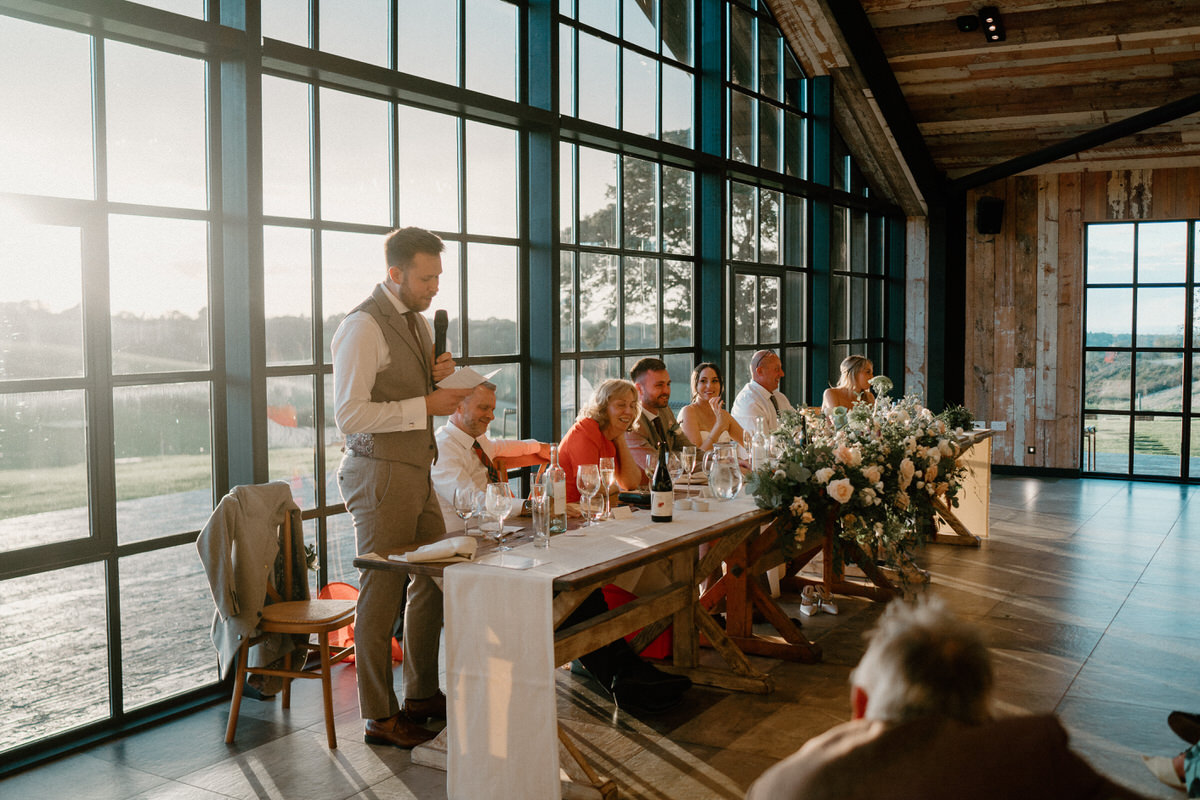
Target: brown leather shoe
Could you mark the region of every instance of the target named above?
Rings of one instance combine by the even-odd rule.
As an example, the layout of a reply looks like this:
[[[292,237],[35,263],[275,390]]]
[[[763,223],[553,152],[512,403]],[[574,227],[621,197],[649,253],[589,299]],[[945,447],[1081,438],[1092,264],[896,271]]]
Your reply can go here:
[[[406,698],[403,707],[403,712],[411,719],[418,722],[424,722],[430,719],[446,719],[447,714],[446,705],[446,695],[439,689],[433,696],[419,700]]]
[[[410,719],[402,711],[382,722],[367,720],[365,725],[364,740],[367,744],[393,746],[408,749],[434,738],[438,733],[422,727]]]

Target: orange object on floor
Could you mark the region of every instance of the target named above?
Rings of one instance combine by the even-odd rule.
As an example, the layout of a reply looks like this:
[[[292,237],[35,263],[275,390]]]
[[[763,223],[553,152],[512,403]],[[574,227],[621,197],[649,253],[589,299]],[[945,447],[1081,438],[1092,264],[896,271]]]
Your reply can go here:
[[[318,594],[320,599],[357,599],[359,593],[357,587],[343,582],[333,582],[323,587]],[[331,633],[329,638],[331,646],[341,647],[354,641],[354,631],[352,625]],[[392,662],[401,662],[403,658],[403,651],[400,643],[393,638],[392,643]],[[354,656],[349,656],[344,660],[354,662]]]

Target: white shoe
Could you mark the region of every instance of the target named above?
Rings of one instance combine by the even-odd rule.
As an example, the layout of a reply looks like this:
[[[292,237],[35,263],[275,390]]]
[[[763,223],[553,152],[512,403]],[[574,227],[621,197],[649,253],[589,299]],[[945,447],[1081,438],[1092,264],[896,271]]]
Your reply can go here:
[[[820,609],[821,602],[814,585],[805,585],[802,590],[800,608],[801,613],[806,616],[812,616]]]
[[[1161,756],[1147,756],[1143,755],[1142,759],[1146,766],[1162,783],[1181,790],[1185,789],[1185,782],[1177,775],[1172,758]]]
[[[832,595],[826,587],[820,587],[819,592],[819,605],[821,610],[832,615],[838,615],[838,609]]]

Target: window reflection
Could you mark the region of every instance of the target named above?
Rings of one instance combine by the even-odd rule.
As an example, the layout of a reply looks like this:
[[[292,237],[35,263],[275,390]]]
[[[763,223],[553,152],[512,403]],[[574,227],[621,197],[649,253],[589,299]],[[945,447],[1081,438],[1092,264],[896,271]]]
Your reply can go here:
[[[469,121],[466,125],[467,225],[471,234],[491,234],[505,236],[515,236],[517,232],[517,195],[518,179],[516,163],[517,151],[517,138],[514,130]]]
[[[626,49],[623,54],[622,126],[625,131],[650,137],[657,137],[657,100],[659,96],[656,62],[645,55]]]
[[[614,198],[617,181],[617,155],[583,147],[578,149],[579,244],[602,246],[615,246],[617,242],[617,231]]]
[[[470,354],[474,356],[514,354],[518,351],[517,251],[516,247],[471,243],[467,249],[468,330]]]
[[[264,310],[266,329],[267,364],[311,364],[313,360],[311,233],[307,229],[287,228],[267,226],[263,228],[264,248]]]
[[[211,406],[211,386],[206,382],[117,387],[113,392],[113,414],[118,541],[123,544],[201,528],[211,513],[213,506]]]
[[[623,176],[622,195],[624,202],[624,217],[623,221],[624,245],[627,249],[656,251],[658,247],[658,211],[660,206],[658,198],[658,169],[656,164],[627,156],[623,160]]]
[[[398,112],[400,175],[400,217],[404,224],[442,231],[459,231],[459,122],[455,117],[400,105]]]
[[[8,17],[0,17],[0,102],[5,119],[0,128],[0,191],[90,199],[94,196],[91,94],[91,37],[71,31],[56,29]]]
[[[0,380],[76,376],[83,375],[82,250],[80,229],[72,227],[32,224],[17,218],[5,218],[0,225],[0,283],[5,288],[0,307]]]
[[[20,664],[20,669],[7,671],[5,677],[5,725],[0,728],[0,753],[105,718],[110,714],[105,583],[104,564],[91,563],[55,571],[0,581],[0,646],[10,659]],[[30,620],[37,620],[37,637],[30,636]]]
[[[309,85],[263,75],[262,95],[263,99],[262,127],[263,131],[263,209],[265,214],[306,218],[311,217],[311,177],[310,118]]]
[[[578,33],[578,48],[579,56],[577,109],[579,118],[611,127],[617,127],[617,63],[619,47],[582,31]]]
[[[388,0],[319,0],[319,18],[320,46],[323,51],[381,66],[388,66]]]
[[[206,69],[204,61],[108,40],[104,46],[106,91],[105,98],[108,194],[110,199],[125,202],[196,208],[207,207],[206,99]]]
[[[207,225],[204,221],[112,215],[109,225],[110,268],[109,273],[113,364],[114,373],[168,372],[209,367],[209,290]]]
[[[391,110],[387,102],[322,88],[319,93],[320,102],[321,216],[325,219],[387,225],[390,220],[390,192],[389,117]]]
[[[1119,224],[1095,224],[1087,226],[1087,280],[1089,284],[1108,283],[1130,283],[1133,278],[1133,247],[1134,225],[1130,223]]]
[[[1086,297],[1085,345],[1099,347],[1111,345],[1127,346],[1131,345],[1131,335],[1133,300],[1133,291],[1128,289],[1087,289]]]
[[[0,480],[0,552],[9,551],[87,537],[90,533],[85,396],[82,390],[0,394],[0,451],[3,455]]]
[[[398,40],[397,67],[399,71],[458,86],[458,2],[431,3],[427,0],[398,0]]]
[[[216,653],[210,633],[214,608],[211,591],[194,544],[188,544],[125,557],[120,560],[121,606],[121,655],[124,708],[130,710],[207,685],[212,681],[216,664]],[[164,658],[162,633],[170,630],[171,641],[170,658]]]
[[[466,88],[509,100],[517,100],[517,9],[515,5],[501,0],[468,0],[466,7],[466,63],[467,77]]]
[[[617,348],[617,318],[618,314],[616,257],[609,254],[581,253],[579,257],[579,288],[580,348],[584,350],[607,350]]]
[[[1139,283],[1178,282],[1185,281],[1187,253],[1187,222],[1170,222],[1158,223],[1148,222],[1139,224],[1137,228],[1137,278]]]
[[[314,403],[313,379],[309,376],[282,376],[267,378],[267,422],[268,466],[270,479],[289,483],[293,499],[304,509],[316,507],[315,463],[317,439]]]
[[[624,311],[622,318],[625,334],[625,349],[653,348],[658,346],[658,297],[658,260],[645,258],[625,258],[624,263],[624,283],[622,295],[624,302]]]

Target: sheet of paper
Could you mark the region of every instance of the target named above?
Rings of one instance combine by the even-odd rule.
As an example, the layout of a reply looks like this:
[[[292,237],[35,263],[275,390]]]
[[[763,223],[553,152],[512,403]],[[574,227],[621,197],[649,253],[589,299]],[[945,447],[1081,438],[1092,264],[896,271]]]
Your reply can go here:
[[[463,366],[445,378],[436,385],[441,388],[454,389],[463,389],[472,388],[495,376],[503,368],[498,368],[486,374],[482,375],[469,366]]]

